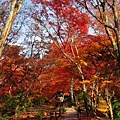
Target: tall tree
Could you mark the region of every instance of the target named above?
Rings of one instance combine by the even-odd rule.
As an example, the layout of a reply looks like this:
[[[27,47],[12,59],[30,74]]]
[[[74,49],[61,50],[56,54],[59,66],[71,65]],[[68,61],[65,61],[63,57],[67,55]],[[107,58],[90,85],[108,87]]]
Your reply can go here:
[[[119,28],[120,22],[119,18],[120,14],[119,9],[120,11],[120,5],[119,7],[120,1],[118,0],[94,0],[88,1],[90,0],[86,0],[80,1],[82,0],[76,0],[77,3],[88,11],[92,16],[93,17],[100,23],[101,23],[103,27],[104,27],[107,34],[110,40],[113,47],[116,58],[118,62],[119,67],[120,65],[120,32]]]
[[[87,22],[88,24],[89,19],[87,15],[87,14],[79,12],[75,7],[74,0],[57,0],[59,1],[54,0],[50,1],[46,1],[40,0],[40,2],[42,10],[40,11],[40,15],[35,13],[34,13],[32,17],[37,21],[35,22],[39,22],[41,26],[43,26],[46,30],[47,34],[47,38],[52,39],[52,41],[59,49],[63,55],[77,70],[79,74],[79,80],[84,82],[85,78],[83,74],[82,68],[81,61],[83,61],[82,63],[86,63],[84,61],[85,60],[78,56],[80,55],[79,54],[78,45],[81,44],[82,39],[81,39],[88,31]],[[89,114],[88,106],[87,101],[86,95],[87,91],[85,84],[83,83],[82,85],[84,97],[85,104],[87,113]],[[78,58],[80,60],[75,60]],[[78,40],[79,42],[77,42]],[[80,43],[78,44],[76,43]],[[41,17],[42,16],[44,17]]]
[[[1,31],[0,40],[0,57],[2,54],[2,52],[4,48],[7,38],[9,35],[14,21],[17,16],[18,12],[19,12],[24,1],[25,0],[12,0],[14,1],[9,1],[3,2],[2,8],[3,7],[1,14],[0,12],[1,16],[1,19],[0,17],[1,21],[3,21],[2,18],[2,14],[4,14],[6,9],[10,12],[9,13],[5,22],[5,25],[1,26],[0,33]],[[3,6],[4,4],[4,8]]]

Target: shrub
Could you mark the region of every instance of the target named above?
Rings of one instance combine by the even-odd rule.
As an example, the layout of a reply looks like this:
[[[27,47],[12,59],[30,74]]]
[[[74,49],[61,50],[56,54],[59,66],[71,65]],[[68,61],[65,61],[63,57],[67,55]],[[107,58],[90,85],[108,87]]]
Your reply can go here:
[[[116,119],[120,119],[120,102],[115,102],[112,107],[113,107],[114,118]]]
[[[22,111],[26,111],[26,109],[29,105],[30,106],[31,103],[30,103],[28,99],[23,97],[22,93],[19,93],[15,96],[7,95],[3,100],[5,104],[4,105],[0,110],[0,111],[2,115],[6,114],[10,116],[15,114],[16,113],[20,113]]]
[[[9,120],[10,117],[6,114],[2,115],[0,115],[0,120]]]
[[[43,114],[43,110],[40,110],[37,115],[36,113],[34,117],[38,120],[42,120]]]

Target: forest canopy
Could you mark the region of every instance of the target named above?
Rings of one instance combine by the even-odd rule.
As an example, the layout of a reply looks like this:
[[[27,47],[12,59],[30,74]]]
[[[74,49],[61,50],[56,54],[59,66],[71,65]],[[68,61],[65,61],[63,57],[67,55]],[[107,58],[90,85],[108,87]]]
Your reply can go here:
[[[120,117],[119,112],[117,113],[114,111],[120,111],[115,107],[116,103],[119,107],[120,77],[120,29],[119,31],[120,21],[119,19],[120,15],[120,4],[119,0],[82,0],[27,0],[2,0],[0,3],[0,97],[1,95],[0,101],[2,105],[3,99],[7,96],[13,96],[22,95],[17,99],[22,100],[26,100],[23,98],[29,98],[29,100],[36,98],[45,98],[52,99],[57,92],[62,90],[62,93],[66,93],[67,95],[71,94],[71,101],[74,102],[73,96],[77,97],[81,93],[82,93],[86,110],[89,105],[94,109],[99,111],[103,113],[107,113],[110,119],[113,120]],[[100,107],[101,100],[104,100],[104,104],[108,107],[106,111],[101,110],[101,105]],[[15,106],[15,110],[16,110],[18,106]],[[99,100],[99,104],[97,103]]]

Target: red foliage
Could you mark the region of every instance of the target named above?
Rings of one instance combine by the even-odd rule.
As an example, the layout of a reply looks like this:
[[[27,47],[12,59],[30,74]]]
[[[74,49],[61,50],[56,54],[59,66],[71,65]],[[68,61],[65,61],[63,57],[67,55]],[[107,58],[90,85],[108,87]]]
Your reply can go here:
[[[39,2],[35,0],[33,0],[33,3],[38,4],[38,3],[41,4],[42,8],[41,12],[40,10],[40,15],[42,16],[44,15],[51,26],[57,27],[58,36],[60,36],[60,34],[64,34],[65,33],[62,27],[57,23],[50,20],[52,19],[56,19],[54,18],[58,19],[59,17],[60,21],[64,21],[63,20],[66,22],[66,26],[68,29],[69,32],[70,30],[73,34],[73,31],[78,33],[79,34],[85,34],[88,32],[88,28],[87,25],[89,21],[89,18],[87,14],[85,13],[80,13],[80,11],[76,8],[74,6],[74,0],[53,0],[49,1],[39,0]],[[35,19],[41,23],[41,22],[45,22],[40,20],[36,17],[36,12],[33,17]],[[50,8],[50,10],[47,9]]]

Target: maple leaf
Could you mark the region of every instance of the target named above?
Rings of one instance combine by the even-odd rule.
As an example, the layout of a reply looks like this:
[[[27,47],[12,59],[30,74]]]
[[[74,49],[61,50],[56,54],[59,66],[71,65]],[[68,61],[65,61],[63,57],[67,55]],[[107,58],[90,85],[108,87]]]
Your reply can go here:
[[[109,106],[108,106],[106,101],[102,99],[100,101],[99,99],[99,103],[97,109],[97,110],[103,113],[105,113],[109,110]]]
[[[80,60],[81,64],[85,65],[86,67],[88,65],[87,62],[83,61],[85,60]]]

